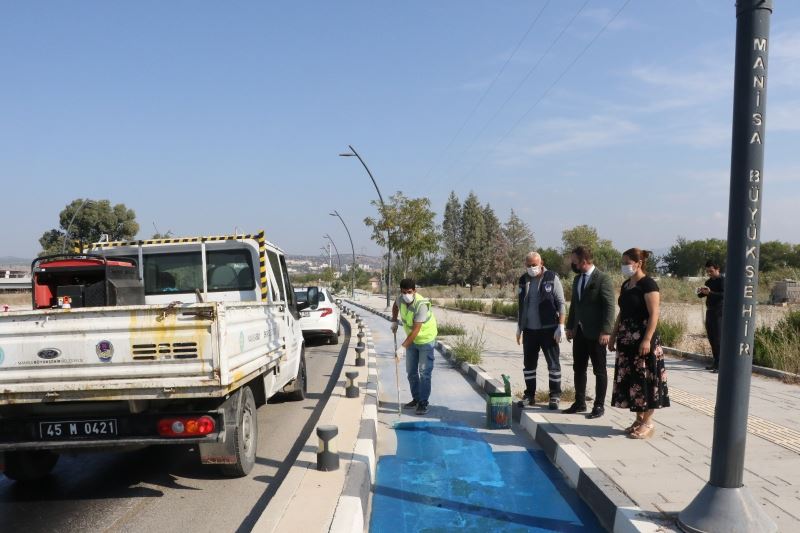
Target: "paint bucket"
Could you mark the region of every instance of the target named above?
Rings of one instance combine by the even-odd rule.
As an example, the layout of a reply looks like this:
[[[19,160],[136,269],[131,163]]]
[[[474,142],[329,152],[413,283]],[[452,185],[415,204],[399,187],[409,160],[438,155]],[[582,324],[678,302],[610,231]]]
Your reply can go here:
[[[511,427],[512,417],[512,402],[510,381],[507,375],[501,374],[504,384],[504,392],[500,393],[489,393],[486,405],[487,429],[507,429]]]
[[[512,399],[510,395],[500,394],[490,394],[487,398],[486,407],[487,429],[506,429],[511,427],[512,415]]]

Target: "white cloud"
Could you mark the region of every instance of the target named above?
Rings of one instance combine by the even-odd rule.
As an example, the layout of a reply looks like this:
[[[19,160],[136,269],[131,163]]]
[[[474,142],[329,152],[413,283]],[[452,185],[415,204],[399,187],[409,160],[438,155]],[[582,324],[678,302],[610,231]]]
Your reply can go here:
[[[520,136],[523,140],[509,144],[500,150],[499,163],[510,165],[521,163],[531,158],[551,155],[566,152],[581,152],[601,147],[617,145],[626,142],[632,134],[639,130],[639,126],[633,122],[610,115],[597,115],[584,119],[558,118],[529,125],[526,132]]]

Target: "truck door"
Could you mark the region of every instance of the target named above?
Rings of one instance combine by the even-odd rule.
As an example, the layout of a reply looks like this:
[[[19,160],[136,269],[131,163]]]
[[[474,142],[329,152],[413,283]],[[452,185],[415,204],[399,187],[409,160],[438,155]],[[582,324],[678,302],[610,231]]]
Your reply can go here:
[[[282,253],[279,257],[281,269],[286,286],[287,308],[287,324],[288,328],[287,335],[287,348],[290,360],[295,356],[299,359],[301,347],[302,331],[299,322],[300,317],[294,292],[289,276],[284,255]]]

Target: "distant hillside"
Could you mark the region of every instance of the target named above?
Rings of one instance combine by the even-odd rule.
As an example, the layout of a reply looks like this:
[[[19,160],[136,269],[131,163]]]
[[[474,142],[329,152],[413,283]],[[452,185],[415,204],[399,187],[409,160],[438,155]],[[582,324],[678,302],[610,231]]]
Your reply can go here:
[[[18,266],[29,267],[33,258],[29,259],[12,256],[2,256],[0,259],[0,265],[8,267],[14,267]]]

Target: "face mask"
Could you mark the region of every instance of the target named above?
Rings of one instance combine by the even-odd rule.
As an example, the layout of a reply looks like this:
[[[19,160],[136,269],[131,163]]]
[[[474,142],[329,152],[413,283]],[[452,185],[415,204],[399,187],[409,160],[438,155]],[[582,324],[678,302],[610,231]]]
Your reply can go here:
[[[540,275],[541,271],[541,266],[534,266],[532,267],[526,267],[526,270],[529,276],[533,277],[537,277]]]
[[[403,293],[402,296],[403,301],[408,304],[412,303],[414,300],[414,294],[407,294]]]
[[[637,270],[635,266],[630,264],[625,264],[621,266],[621,272],[622,274],[626,279],[632,277],[636,271]]]
[[[576,274],[581,274],[582,272],[575,263],[571,263],[571,270]]]

